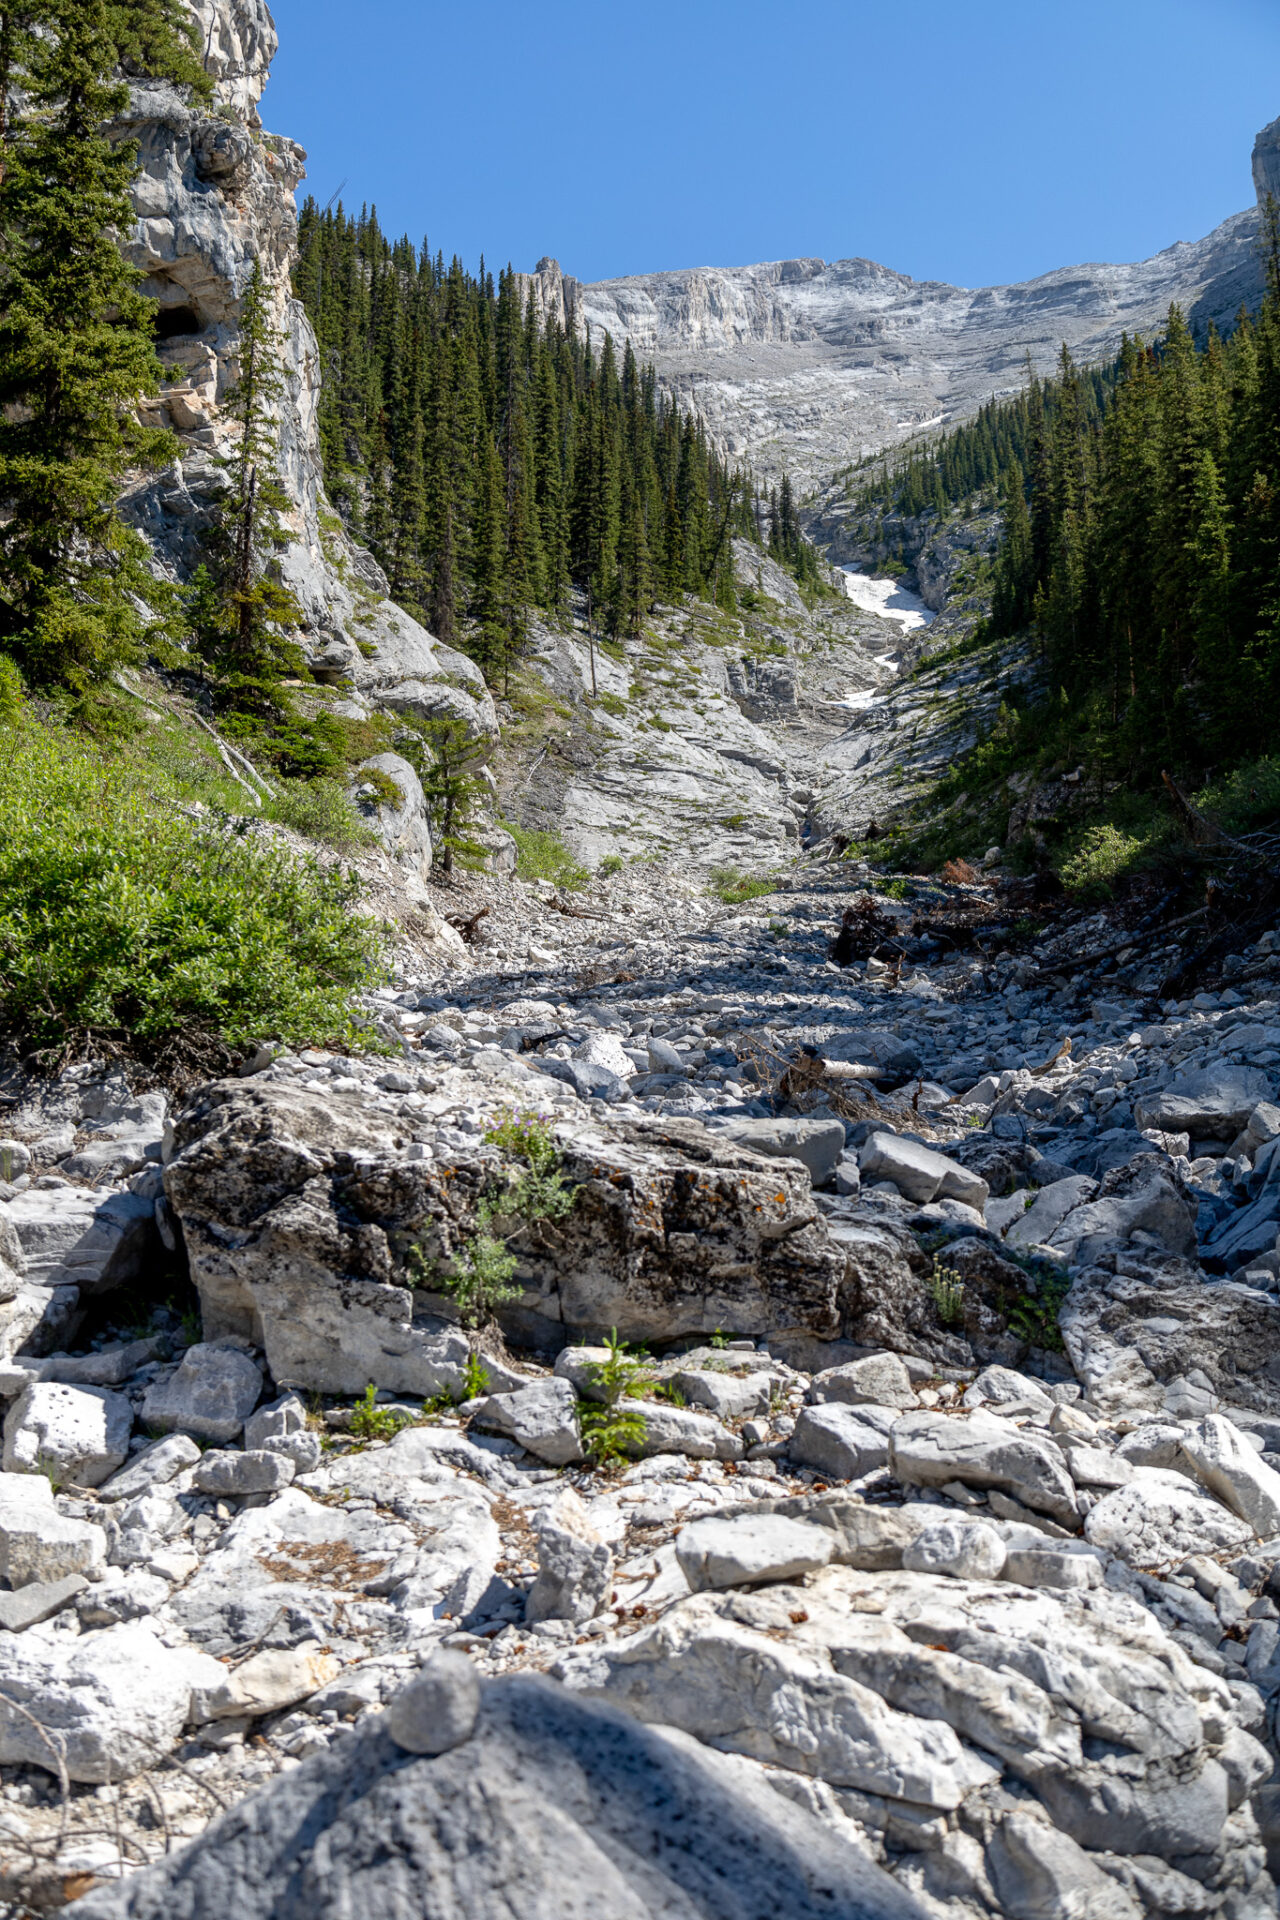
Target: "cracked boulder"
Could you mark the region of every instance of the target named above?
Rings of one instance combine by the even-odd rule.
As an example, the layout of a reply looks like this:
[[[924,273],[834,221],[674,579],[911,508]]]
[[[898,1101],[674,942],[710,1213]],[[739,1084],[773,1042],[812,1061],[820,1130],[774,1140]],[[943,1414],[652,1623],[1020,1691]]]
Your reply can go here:
[[[367,1385],[426,1395],[462,1389],[469,1343],[448,1324],[448,1296],[414,1288],[411,1249],[444,1269],[475,1230],[475,1203],[502,1171],[497,1153],[485,1149],[444,1169],[407,1157],[408,1140],[393,1116],[371,1112],[350,1095],[236,1080],[207,1086],[177,1122],[165,1189],[182,1225],[208,1339],[235,1334],[263,1347],[274,1378],[306,1390],[359,1393]],[[620,1123],[610,1136],[566,1144],[563,1170],[576,1192],[574,1210],[548,1234],[512,1227],[523,1298],[502,1316],[510,1332],[527,1343],[557,1350],[570,1332],[616,1330],[628,1342],[665,1342],[727,1328],[756,1339],[795,1330],[829,1340],[837,1331],[846,1260],[814,1209],[807,1172],[715,1137],[695,1122]]]

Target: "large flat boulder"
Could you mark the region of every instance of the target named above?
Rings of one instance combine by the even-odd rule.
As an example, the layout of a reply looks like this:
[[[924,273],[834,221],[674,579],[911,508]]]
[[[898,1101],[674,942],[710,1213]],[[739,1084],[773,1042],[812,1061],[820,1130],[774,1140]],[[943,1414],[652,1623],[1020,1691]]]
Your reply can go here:
[[[1261,1069],[1222,1062],[1176,1076],[1166,1085],[1135,1103],[1135,1119],[1140,1129],[1156,1129],[1170,1133],[1187,1132],[1193,1137],[1231,1139],[1244,1128],[1258,1103],[1270,1101],[1275,1090],[1270,1076]]]
[[[476,1201],[502,1176],[497,1150],[482,1149],[445,1167],[409,1159],[395,1116],[370,1111],[356,1095],[235,1080],[207,1086],[178,1120],[165,1188],[182,1223],[194,1281],[201,1295],[205,1336],[245,1335],[264,1348],[274,1377],[308,1390],[358,1394],[367,1384],[418,1395],[462,1388],[469,1343],[446,1323],[449,1299],[420,1289],[408,1263],[413,1247],[444,1268],[475,1230]],[[631,1342],[671,1341],[725,1329],[756,1338],[798,1330],[830,1339],[838,1330],[846,1260],[813,1207],[808,1171],[713,1135],[695,1121],[628,1121],[564,1146],[564,1172],[576,1190],[574,1209],[551,1236],[517,1233],[512,1242],[525,1292],[503,1319],[515,1336],[556,1350],[568,1334],[617,1332]]]

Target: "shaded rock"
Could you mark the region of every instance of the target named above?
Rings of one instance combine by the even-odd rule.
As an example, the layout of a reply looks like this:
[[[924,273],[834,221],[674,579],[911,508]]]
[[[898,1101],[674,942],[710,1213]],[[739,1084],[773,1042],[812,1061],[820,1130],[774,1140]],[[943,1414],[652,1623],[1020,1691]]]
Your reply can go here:
[[[1173,1078],[1167,1085],[1135,1102],[1135,1120],[1139,1128],[1175,1133],[1184,1132],[1196,1137],[1229,1138],[1243,1130],[1258,1103],[1271,1101],[1273,1090],[1271,1078],[1262,1070],[1221,1062]]]
[[[0,1592],[0,1630],[17,1633],[51,1618],[73,1602],[89,1584],[82,1574],[72,1573],[52,1582],[34,1581],[13,1592]]]
[[[1048,1920],[1048,1916],[1078,1916],[1078,1920],[1143,1920],[1144,1911],[1117,1880],[1105,1872],[1074,1840],[1029,1813],[1007,1813],[986,1849],[986,1863],[1003,1912],[1015,1920]]]
[[[209,1441],[224,1442],[237,1438],[262,1393],[263,1369],[237,1343],[206,1342],[189,1347],[175,1373],[157,1381],[147,1390],[141,1414],[146,1425],[164,1432],[181,1431]]]
[[[756,1774],[670,1730],[639,1726],[632,1718],[528,1676],[481,1686],[481,1707],[472,1736],[435,1759],[407,1760],[387,1730],[375,1724],[281,1779],[215,1825],[195,1848],[84,1898],[82,1920],[207,1920],[235,1886],[239,1920],[277,1920],[296,1887],[305,1884],[311,1920],[342,1920],[349,1912],[431,1911],[444,1920],[510,1920],[512,1886],[520,1886],[526,1920],[647,1919],[657,1911],[699,1920],[749,1920],[782,1912],[796,1920],[919,1920],[920,1906],[856,1848],[808,1812],[781,1799]],[[669,1844],[676,1827],[700,1835],[697,1847]]]
[[[26,1281],[44,1287],[76,1286],[84,1295],[107,1291],[136,1277],[157,1245],[153,1203],[134,1195],[69,1186],[47,1189],[33,1188],[17,1193],[3,1208],[21,1243]]]

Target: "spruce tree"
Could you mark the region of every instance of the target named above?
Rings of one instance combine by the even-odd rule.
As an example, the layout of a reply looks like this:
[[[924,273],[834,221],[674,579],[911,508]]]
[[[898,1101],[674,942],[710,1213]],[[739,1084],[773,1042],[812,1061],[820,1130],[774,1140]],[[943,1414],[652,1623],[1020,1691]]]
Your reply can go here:
[[[255,260],[240,305],[237,345],[238,377],[224,400],[224,416],[239,428],[234,449],[224,464],[229,483],[221,499],[211,547],[215,557],[216,614],[210,618],[207,598],[198,615],[197,640],[217,679],[219,699],[224,706],[259,721],[280,722],[293,711],[280,679],[299,665],[299,652],[289,634],[302,618],[297,603],[279,577],[275,559],[290,537],[280,522],[291,504],[280,479],[278,411],[285,385],[280,360],[281,336],[270,315],[270,291],[259,260]]]
[[[120,522],[115,505],[126,469],[163,461],[173,445],[169,437],[139,424],[136,401],[157,388],[159,371],[150,332],[153,309],[138,291],[139,275],[123,261],[115,236],[133,219],[128,190],[138,164],[134,145],[111,142],[104,129],[125,104],[127,91],[114,72],[122,56],[136,69],[194,80],[197,70],[172,0],[52,0],[5,10],[0,20],[0,81],[8,104],[20,88],[21,114],[2,129],[3,177],[0,181],[0,498],[7,509],[0,530],[0,640],[36,684],[66,683],[82,689],[117,662],[136,655],[145,630],[135,602],[150,586],[142,543]]]

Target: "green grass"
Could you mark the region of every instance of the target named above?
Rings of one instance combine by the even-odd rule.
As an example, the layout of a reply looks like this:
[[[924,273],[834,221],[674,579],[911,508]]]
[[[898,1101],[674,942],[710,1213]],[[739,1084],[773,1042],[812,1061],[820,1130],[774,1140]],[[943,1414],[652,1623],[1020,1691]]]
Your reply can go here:
[[[194,789],[174,771],[181,755],[170,737],[156,756],[146,735],[115,748],[25,715],[0,728],[0,1028],[53,1058],[103,1043],[156,1063],[215,1063],[268,1037],[295,1044],[356,1044],[372,1035],[348,1005],[351,992],[380,978],[381,930],[356,910],[358,882],[250,837],[250,823],[219,812],[203,794],[225,790],[212,772]]]
[[[517,847],[517,875],[524,880],[544,880],[571,890],[583,888],[590,877],[586,869],[576,861],[562,841],[550,832],[522,827],[511,821],[503,821],[502,825],[511,833]]]
[[[725,904],[738,904],[776,892],[779,884],[776,877],[766,878],[747,876],[728,866],[717,866],[710,871],[709,890]]]

